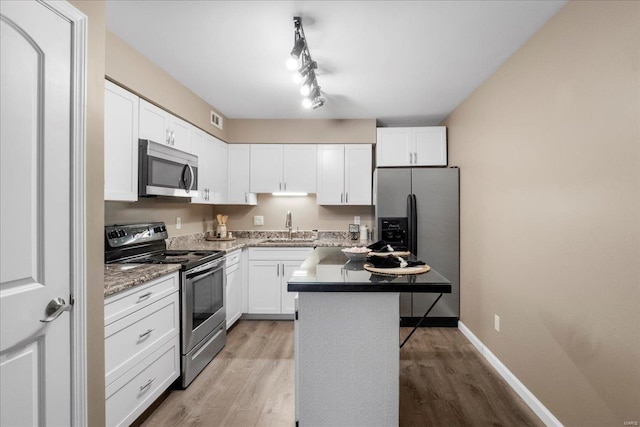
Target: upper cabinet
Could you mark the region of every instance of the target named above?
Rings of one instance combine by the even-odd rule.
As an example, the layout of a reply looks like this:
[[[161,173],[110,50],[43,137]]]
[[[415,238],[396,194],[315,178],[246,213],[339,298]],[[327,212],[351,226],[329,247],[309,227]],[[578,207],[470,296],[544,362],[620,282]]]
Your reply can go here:
[[[148,102],[141,99],[139,107],[139,139],[147,139],[159,143],[163,143],[177,149],[187,152],[191,152],[191,144],[189,139],[191,126],[187,122]]]
[[[250,144],[250,189],[252,193],[297,192],[316,193],[316,145],[312,144]]]
[[[138,112],[139,98],[135,95],[108,81],[105,81],[104,163],[105,179],[104,200],[125,201],[136,201],[138,197]]]
[[[368,144],[333,144],[331,145],[317,145],[317,203],[323,205],[372,205],[372,146]]]
[[[250,192],[250,144],[227,144],[227,172],[228,182],[227,187],[228,191],[227,200],[227,204],[238,204],[257,205],[257,199],[256,194]]]
[[[191,150],[198,158],[198,197],[191,199],[192,203],[205,204],[227,204],[227,144],[220,140],[191,126],[190,132],[191,144],[192,142]]]
[[[446,126],[436,127],[381,128],[377,128],[376,161],[378,167],[393,166],[447,166],[447,153]]]

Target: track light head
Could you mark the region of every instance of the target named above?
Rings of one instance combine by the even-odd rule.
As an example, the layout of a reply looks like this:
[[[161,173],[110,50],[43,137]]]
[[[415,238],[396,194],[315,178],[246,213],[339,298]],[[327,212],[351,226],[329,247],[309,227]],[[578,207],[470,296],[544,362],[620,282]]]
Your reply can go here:
[[[323,98],[315,98],[311,106],[312,110],[313,108],[314,110],[323,106],[325,101]]]
[[[303,61],[303,65],[298,69],[298,74],[303,77],[307,75],[310,72],[316,69],[317,69],[317,64],[316,62],[311,60],[306,60],[308,61]]]
[[[299,58],[302,52],[306,45],[304,38],[297,36],[294,43],[294,46],[291,51],[291,57],[297,59]]]

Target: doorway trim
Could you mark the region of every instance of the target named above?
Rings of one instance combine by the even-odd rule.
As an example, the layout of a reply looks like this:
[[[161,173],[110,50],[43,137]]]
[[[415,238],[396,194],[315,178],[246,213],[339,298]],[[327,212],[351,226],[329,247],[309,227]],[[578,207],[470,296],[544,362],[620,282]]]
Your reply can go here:
[[[86,299],[86,207],[85,191],[86,185],[86,94],[87,46],[87,16],[66,1],[37,0],[42,4],[52,10],[70,23],[72,36],[71,53],[72,90],[70,103],[72,108],[70,129],[71,149],[69,154],[71,167],[70,193],[71,231],[70,241],[71,247],[70,286],[74,307],[71,313],[71,338],[71,420],[73,426],[84,426],[88,424],[87,403],[87,377],[86,324],[87,320]]]

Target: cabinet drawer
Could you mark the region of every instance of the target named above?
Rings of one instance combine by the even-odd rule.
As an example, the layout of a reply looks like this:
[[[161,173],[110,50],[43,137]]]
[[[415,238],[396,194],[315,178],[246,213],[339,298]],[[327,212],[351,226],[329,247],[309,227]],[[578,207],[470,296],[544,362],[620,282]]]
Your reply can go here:
[[[303,261],[310,255],[313,250],[313,247],[280,247],[275,249],[266,247],[251,247],[249,250],[249,260],[276,260],[280,261],[289,260],[296,260]]]
[[[146,410],[148,406],[166,390],[179,375],[180,367],[179,338],[175,338],[145,358],[125,375],[112,384],[106,387],[106,426],[112,426],[129,425]]]
[[[170,275],[164,276],[148,282],[126,291],[112,295],[105,299],[105,326],[135,311],[145,307],[174,292],[178,291],[179,287],[179,277],[177,272]]]
[[[241,250],[236,250],[226,255],[226,262],[225,266],[227,269],[231,266],[240,262],[241,258]]]
[[[174,293],[128,316],[105,327],[105,381],[107,385],[120,376],[133,365],[163,344],[168,338],[179,335],[179,303],[178,294]]]

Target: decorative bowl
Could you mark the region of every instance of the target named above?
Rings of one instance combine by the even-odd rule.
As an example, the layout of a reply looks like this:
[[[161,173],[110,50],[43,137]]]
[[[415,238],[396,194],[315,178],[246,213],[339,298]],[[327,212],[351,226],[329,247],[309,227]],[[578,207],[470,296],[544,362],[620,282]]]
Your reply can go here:
[[[349,248],[342,249],[342,251],[349,260],[354,261],[364,261],[371,250],[365,247],[353,247]]]

